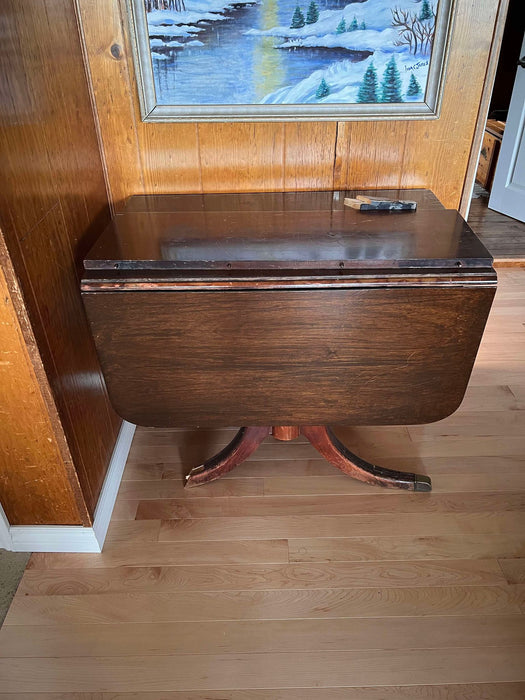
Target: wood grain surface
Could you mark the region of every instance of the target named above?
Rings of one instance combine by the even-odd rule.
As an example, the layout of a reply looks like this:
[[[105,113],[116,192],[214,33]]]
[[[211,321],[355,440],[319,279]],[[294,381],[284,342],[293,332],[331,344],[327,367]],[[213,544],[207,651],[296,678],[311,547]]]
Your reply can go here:
[[[221,272],[221,276],[252,272],[262,278],[269,272],[299,270],[325,277],[331,271],[341,278],[361,270],[386,275],[396,272],[422,276],[430,267],[436,275],[447,272],[456,278],[467,273],[488,274],[493,259],[458,213],[445,208],[428,189],[392,190],[350,190],[233,194],[134,196],[129,199],[124,212],[114,218],[84,260],[83,288],[96,287],[95,270],[104,271],[108,279],[117,282],[123,273],[146,278],[145,271],[179,273],[179,278],[188,282],[210,270]],[[347,198],[368,196],[371,191],[376,196],[380,191],[386,199],[411,199],[417,207],[417,211],[401,213],[378,212],[366,215],[346,205]]]
[[[25,309],[0,230],[0,472],[0,502],[10,523],[23,524],[35,524],[50,523],[81,524],[87,516],[68,450],[61,440],[60,425],[55,409],[54,422],[51,417],[54,406],[27,318],[23,317]]]
[[[225,700],[522,700],[525,694],[525,560],[523,534],[525,498],[523,442],[518,430],[525,427],[525,357],[518,354],[524,327],[525,270],[502,270],[495,303],[464,402],[455,414],[425,429],[417,426],[341,428],[342,437],[355,443],[368,460],[380,459],[392,468],[420,470],[433,476],[434,493],[397,493],[364,485],[350,493],[344,485],[352,481],[326,472],[311,446],[300,440],[284,442],[268,437],[257,460],[253,458],[223,479],[220,493],[212,483],[192,493],[181,490],[185,473],[230,440],[236,429],[137,430],[103,554],[33,554],[0,635],[1,700]]]
[[[289,291],[211,292],[96,292],[83,295],[113,405],[119,414],[131,422],[148,426],[298,425],[422,423],[442,419],[461,403],[493,296],[492,288],[457,288],[370,289]]]
[[[503,682],[505,683],[467,684],[425,685],[366,687],[351,687],[352,700],[473,700],[522,700],[525,684],[520,682]],[[317,688],[311,689],[302,687],[298,689],[246,690],[229,690],[197,692],[190,691],[114,692],[102,692],[96,694],[96,700],[271,700],[326,700],[347,700],[349,691],[347,687],[341,688]],[[86,700],[86,693],[63,692],[33,693],[24,697],[35,700]],[[19,695],[15,693],[3,693],[0,697],[4,700],[19,700]]]
[[[506,264],[516,264],[525,266],[525,223],[499,213],[488,208],[488,196],[483,195],[472,199],[468,217],[469,224],[491,252],[495,259],[495,263],[499,265]]]

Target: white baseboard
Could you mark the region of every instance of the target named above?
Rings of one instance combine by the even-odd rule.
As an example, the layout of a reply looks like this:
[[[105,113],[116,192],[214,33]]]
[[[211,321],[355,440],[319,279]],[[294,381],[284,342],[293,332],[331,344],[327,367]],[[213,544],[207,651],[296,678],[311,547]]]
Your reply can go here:
[[[10,530],[12,546],[12,551],[21,552],[101,552],[101,546],[95,537],[94,528],[78,526],[70,526],[52,525],[48,526],[39,525],[35,526],[11,526]]]
[[[101,553],[113,509],[136,426],[126,421],[123,421],[115,446],[94,514],[93,527],[52,525],[48,526],[9,526],[2,509],[0,513],[0,546],[13,551],[38,552],[68,552]],[[5,523],[1,521],[4,514]]]
[[[93,529],[95,537],[100,546],[100,552],[104,543],[124,470],[134,435],[136,426],[124,420],[121,427],[112,455],[94,514]]]

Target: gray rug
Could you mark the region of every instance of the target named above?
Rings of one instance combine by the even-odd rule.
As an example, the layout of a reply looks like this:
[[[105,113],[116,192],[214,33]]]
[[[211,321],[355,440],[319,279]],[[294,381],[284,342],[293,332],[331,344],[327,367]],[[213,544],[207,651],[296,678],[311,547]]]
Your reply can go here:
[[[30,556],[30,553],[26,553],[10,552],[0,548],[0,626],[1,626],[17,589]]]

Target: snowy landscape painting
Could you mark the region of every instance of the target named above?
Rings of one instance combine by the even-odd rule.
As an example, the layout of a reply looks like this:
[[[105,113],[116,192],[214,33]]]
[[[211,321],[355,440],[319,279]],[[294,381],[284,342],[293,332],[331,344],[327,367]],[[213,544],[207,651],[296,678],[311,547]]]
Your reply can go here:
[[[288,118],[342,118],[363,115],[434,115],[442,76],[452,0],[130,0],[142,91],[143,117],[164,118],[263,119]]]

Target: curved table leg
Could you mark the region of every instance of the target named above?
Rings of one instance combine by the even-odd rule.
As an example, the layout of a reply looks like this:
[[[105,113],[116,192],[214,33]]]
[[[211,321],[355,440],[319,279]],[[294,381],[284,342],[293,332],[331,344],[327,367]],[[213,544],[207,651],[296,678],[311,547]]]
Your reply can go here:
[[[370,484],[379,485],[386,487],[417,491],[431,491],[432,487],[430,478],[424,475],[402,472],[388,469],[374,465],[362,459],[348,450],[326,426],[303,426],[300,431],[320,453],[326,460],[349,476]]]
[[[203,464],[192,469],[186,478],[186,487],[190,488],[204,484],[217,479],[248,458],[271,432],[271,426],[257,427],[242,427],[230,443],[214,457],[208,460]]]

